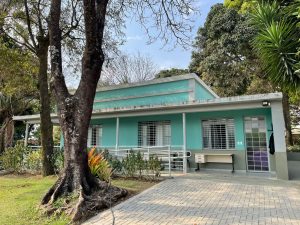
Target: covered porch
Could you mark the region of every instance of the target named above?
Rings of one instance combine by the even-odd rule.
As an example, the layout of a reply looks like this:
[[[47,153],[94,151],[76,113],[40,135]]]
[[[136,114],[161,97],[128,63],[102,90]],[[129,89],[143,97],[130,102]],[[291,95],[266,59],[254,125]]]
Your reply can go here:
[[[198,153],[207,154],[233,154],[235,159],[234,164],[236,171],[247,172],[268,172],[275,173],[279,179],[288,179],[284,125],[281,100],[281,92],[272,94],[234,97],[192,102],[183,104],[148,106],[95,110],[92,115],[88,138],[88,146],[100,149],[106,149],[113,155],[119,158],[123,158],[131,151],[140,151],[146,159],[153,155],[159,156],[165,166],[166,171],[178,170],[183,172],[194,171],[197,166],[194,155]],[[216,163],[201,164],[201,168],[218,170],[231,169],[229,164]],[[274,143],[276,151],[274,155],[269,154],[269,140],[272,133],[274,137]],[[35,115],[26,118],[26,123],[39,122],[39,116]],[[58,123],[58,116],[54,113],[52,117],[53,123]],[[13,119],[25,121],[25,117],[21,116]],[[63,146],[63,138],[60,145]]]

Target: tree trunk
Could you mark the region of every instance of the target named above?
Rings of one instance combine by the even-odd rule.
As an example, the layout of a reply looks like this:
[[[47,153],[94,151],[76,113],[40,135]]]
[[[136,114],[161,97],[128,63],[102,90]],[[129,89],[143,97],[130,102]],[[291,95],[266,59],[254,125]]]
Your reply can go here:
[[[37,51],[37,55],[39,60],[39,77],[38,84],[39,88],[41,111],[40,109],[41,125],[41,129],[42,151],[42,161],[43,165],[42,172],[43,176],[54,175],[53,156],[53,127],[50,114],[51,114],[50,97],[48,89],[48,70],[47,72],[48,64],[48,57],[49,37],[40,37],[38,41],[39,41],[39,46]]]
[[[67,89],[62,71],[62,59],[61,48],[62,32],[59,26],[60,22],[61,8],[61,0],[52,0],[51,4],[49,28],[51,61],[51,73],[53,78],[50,84],[57,101],[58,116],[64,139],[64,170],[59,179],[43,198],[42,204],[53,208],[53,203],[57,198],[71,194],[79,194],[79,201],[72,212],[73,221],[79,222],[93,215],[103,208],[109,207],[120,198],[127,195],[126,190],[111,186],[105,182],[101,181],[93,176],[90,171],[88,164],[87,147],[87,135],[93,108],[93,103],[95,95],[97,84],[100,77],[101,70],[104,60],[104,55],[102,51],[102,44],[106,10],[108,0],[98,1],[83,0],[86,41],[85,49],[82,60],[82,74],[79,86],[74,95],[70,95]]]
[[[283,100],[282,98],[283,106],[283,111],[285,123],[286,132],[286,136],[287,144],[289,145],[293,145],[293,139],[291,127],[290,110],[289,98],[288,94],[283,92]]]

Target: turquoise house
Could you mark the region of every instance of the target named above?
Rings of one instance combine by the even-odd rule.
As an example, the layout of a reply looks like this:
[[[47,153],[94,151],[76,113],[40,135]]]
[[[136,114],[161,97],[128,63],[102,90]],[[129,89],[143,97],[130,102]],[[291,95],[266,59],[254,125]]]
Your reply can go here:
[[[275,93],[221,98],[215,93],[200,79],[194,74],[152,80],[139,83],[111,86],[98,89],[94,100],[93,113],[88,138],[88,145],[108,149],[117,155],[127,149],[140,149],[147,153],[155,152],[159,154],[165,152],[173,157],[182,158],[182,168],[184,172],[191,172],[198,168],[216,170],[231,170],[233,165],[235,171],[268,173],[276,174],[279,179],[288,179],[288,174],[285,139],[285,130],[282,106],[282,93]],[[39,115],[31,116],[15,116],[14,120],[22,120],[28,123],[39,123]],[[275,153],[269,154],[270,137],[273,133]],[[58,123],[57,116],[53,113],[52,118],[54,123]]]

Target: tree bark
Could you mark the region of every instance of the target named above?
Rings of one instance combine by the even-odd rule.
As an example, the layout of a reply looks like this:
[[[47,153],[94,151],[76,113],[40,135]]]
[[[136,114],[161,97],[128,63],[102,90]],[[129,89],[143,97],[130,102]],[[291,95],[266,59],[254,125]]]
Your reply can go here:
[[[41,109],[40,111],[41,123],[41,129],[42,151],[42,164],[43,162],[42,172],[43,176],[53,175],[55,173],[53,163],[53,125],[51,121],[51,112],[50,95],[48,89],[48,70],[47,72],[48,64],[48,57],[49,37],[38,37],[38,44],[37,54],[39,61],[38,87],[39,89]]]
[[[293,139],[291,127],[290,110],[289,97],[287,93],[283,92],[283,97],[282,101],[283,105],[283,111],[285,123],[286,132],[286,136],[287,144],[289,145],[293,145]]]

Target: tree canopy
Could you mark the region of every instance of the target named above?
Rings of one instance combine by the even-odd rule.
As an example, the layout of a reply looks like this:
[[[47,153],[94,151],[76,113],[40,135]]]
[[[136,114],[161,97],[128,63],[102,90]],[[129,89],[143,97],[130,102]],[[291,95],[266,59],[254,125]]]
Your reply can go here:
[[[174,76],[181,75],[189,73],[189,70],[187,69],[171,68],[172,69],[167,69],[159,71],[155,76],[155,78],[162,78]]]
[[[253,79],[259,79],[263,77],[263,73],[251,46],[251,41],[254,37],[256,32],[249,22],[247,15],[239,14],[235,9],[227,8],[222,4],[216,4],[211,9],[208,15],[205,23],[203,27],[199,28],[194,44],[194,50],[192,54],[192,60],[190,64],[190,71],[196,73],[221,96],[225,96],[240,95],[246,93],[249,86]]]

